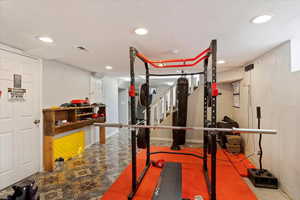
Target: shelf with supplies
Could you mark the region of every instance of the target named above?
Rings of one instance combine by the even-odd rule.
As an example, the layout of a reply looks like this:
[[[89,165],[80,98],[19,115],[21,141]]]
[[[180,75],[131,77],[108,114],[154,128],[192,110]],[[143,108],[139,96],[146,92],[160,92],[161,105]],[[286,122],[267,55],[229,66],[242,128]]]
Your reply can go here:
[[[105,122],[105,107],[101,106],[95,114],[94,109],[98,106],[84,106],[82,107],[67,107],[49,108],[43,110],[44,118],[44,135],[53,136],[61,133],[91,125],[96,122]],[[97,116],[92,118],[93,115],[99,115]]]
[[[81,114],[77,114],[76,113],[77,117],[88,116],[95,114],[93,113],[83,113]]]
[[[47,171],[54,171],[54,155],[53,144],[56,136],[66,132],[92,125],[96,122],[103,123],[106,121],[106,107],[102,105],[98,106],[92,106],[64,107],[59,107],[43,109],[43,127],[44,133],[43,151],[44,169]],[[99,127],[99,140],[101,144],[105,144],[105,137],[106,139],[105,128]]]

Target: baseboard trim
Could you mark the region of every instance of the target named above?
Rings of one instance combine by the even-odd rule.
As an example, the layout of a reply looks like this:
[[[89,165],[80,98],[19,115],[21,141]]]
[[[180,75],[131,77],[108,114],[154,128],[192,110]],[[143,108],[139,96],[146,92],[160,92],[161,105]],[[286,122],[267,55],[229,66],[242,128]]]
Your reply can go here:
[[[172,139],[170,138],[154,137],[151,137],[151,140],[162,141],[172,142]],[[187,139],[186,142],[191,143],[203,144],[203,140],[189,139]]]
[[[164,141],[171,142],[172,140],[173,139],[167,138],[155,137],[151,137],[151,140],[154,140],[158,141],[156,140],[160,141]]]
[[[187,139],[186,141],[190,143],[196,143],[203,144],[203,140]]]
[[[111,132],[113,133],[107,134],[106,139],[107,139],[115,135],[120,131],[118,130],[114,130],[116,131]]]
[[[92,143],[85,146],[85,150],[86,149],[92,146],[92,145],[98,143],[96,142],[94,143]]]

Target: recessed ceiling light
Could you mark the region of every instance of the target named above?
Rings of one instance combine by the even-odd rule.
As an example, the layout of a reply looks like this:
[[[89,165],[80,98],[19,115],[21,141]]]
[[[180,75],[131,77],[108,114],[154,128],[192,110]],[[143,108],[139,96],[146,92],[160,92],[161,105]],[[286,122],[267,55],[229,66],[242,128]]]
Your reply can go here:
[[[179,50],[178,49],[175,49],[171,50],[171,53],[174,54],[178,54],[179,52]]]
[[[162,67],[166,66],[166,64],[164,63],[157,63],[157,66]]]
[[[219,64],[224,64],[226,62],[224,60],[220,60],[216,62]]]
[[[105,67],[107,70],[111,70],[112,68],[112,66],[107,66]]]
[[[51,38],[46,36],[39,36],[38,39],[43,42],[48,43],[52,43],[55,41]]]
[[[138,35],[144,35],[148,34],[148,30],[145,28],[138,28],[133,31]]]
[[[252,23],[257,24],[262,24],[267,22],[271,20],[272,18],[272,16],[270,15],[259,15],[261,16],[254,17],[251,21]]]

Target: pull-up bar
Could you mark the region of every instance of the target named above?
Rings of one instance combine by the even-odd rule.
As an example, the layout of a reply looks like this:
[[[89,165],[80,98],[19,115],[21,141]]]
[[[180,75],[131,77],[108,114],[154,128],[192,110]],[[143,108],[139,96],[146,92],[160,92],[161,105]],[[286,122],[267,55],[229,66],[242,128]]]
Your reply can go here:
[[[149,76],[159,76],[157,77],[164,76],[181,76],[185,75],[183,76],[190,75],[201,75],[205,73],[203,72],[197,72],[195,73],[188,73],[174,74],[149,74]]]
[[[151,64],[154,68],[166,68],[185,67],[192,67],[196,65],[203,60],[209,57],[209,52],[210,54],[211,50],[209,47],[195,57],[194,58],[182,59],[178,59],[160,60],[156,61],[148,59],[147,57],[137,51],[136,56],[140,58],[143,62]],[[176,62],[182,62],[183,64],[162,65],[158,65],[161,64],[170,63],[174,63]],[[196,61],[187,65],[186,62],[193,62],[191,61]]]

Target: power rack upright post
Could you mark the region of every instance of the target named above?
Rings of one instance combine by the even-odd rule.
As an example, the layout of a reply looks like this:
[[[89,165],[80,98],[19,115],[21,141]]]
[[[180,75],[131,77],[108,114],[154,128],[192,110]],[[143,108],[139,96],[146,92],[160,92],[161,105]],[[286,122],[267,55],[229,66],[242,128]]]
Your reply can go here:
[[[209,127],[216,128],[216,118],[217,114],[216,99],[218,92],[216,85],[216,67],[217,45],[217,40],[212,40],[209,47],[194,58],[164,60],[154,61],[150,60],[140,53],[133,47],[130,47],[130,79],[131,77],[129,94],[131,103],[131,123],[132,125],[136,124],[136,112],[135,89],[135,75],[134,66],[136,58],[138,58],[144,62],[146,74],[146,125],[150,125],[149,81],[150,76],[168,76],[189,75],[204,74],[204,127]],[[204,139],[204,153],[203,157],[191,153],[187,154],[178,152],[178,153],[171,152],[172,154],[185,155],[191,155],[203,159],[203,171],[205,176],[205,180],[208,188],[209,194],[211,200],[216,200],[216,156],[217,148],[216,133],[208,133],[206,130],[203,135]],[[151,154],[166,153],[171,153],[169,152],[150,152],[150,129],[146,128],[145,132],[146,142],[146,164],[140,175],[137,178],[137,162],[136,155],[137,151],[136,146],[136,129],[131,129],[132,161],[132,186],[130,194],[128,196],[129,200],[133,199],[138,189],[150,166],[150,160]],[[150,73],[148,64],[155,68],[177,68],[192,67],[204,60],[204,71],[193,73],[171,74],[154,74]],[[207,162],[209,152],[211,155],[211,165],[210,176]],[[211,122],[208,121],[208,108],[211,107]],[[210,72],[208,66],[210,56],[211,58],[211,67]],[[210,80],[208,80],[208,75],[211,75]],[[170,63],[177,63],[175,64],[168,64]]]
[[[210,45],[211,53],[211,81],[208,80],[208,68],[209,58],[206,58],[204,62],[204,114],[203,112],[204,121],[203,119],[205,129],[210,127],[216,128],[217,108],[217,101],[218,91],[216,85],[216,80],[217,76],[216,71],[216,60],[217,44],[216,40],[213,40]],[[216,200],[216,157],[217,149],[216,132],[210,134],[206,131],[204,131],[203,138],[204,143],[203,148],[203,170],[211,200]],[[209,180],[209,174],[208,167],[207,163],[208,153],[211,153],[211,183]],[[209,106],[211,109],[211,121],[208,120],[208,110]]]

